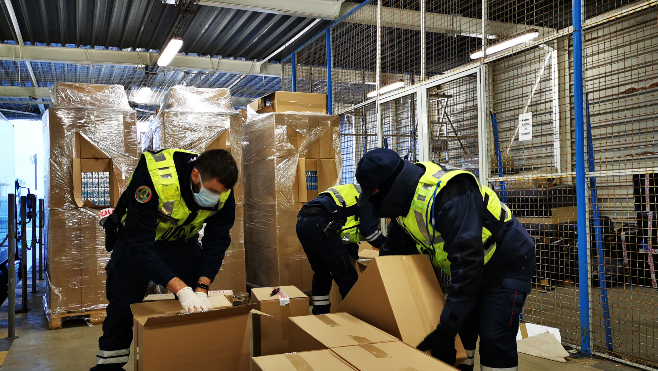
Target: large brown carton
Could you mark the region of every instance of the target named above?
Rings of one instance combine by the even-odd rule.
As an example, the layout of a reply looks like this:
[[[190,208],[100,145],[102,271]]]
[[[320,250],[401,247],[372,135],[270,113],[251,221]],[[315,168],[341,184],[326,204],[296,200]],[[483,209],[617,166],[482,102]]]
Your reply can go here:
[[[80,236],[75,225],[74,211],[56,210],[49,210],[48,227],[45,232],[48,237],[48,269],[49,289],[47,297],[47,304],[49,311],[56,313],[81,309],[82,297],[82,266]]]
[[[181,307],[178,300],[162,300],[130,305],[134,318],[134,329],[135,335],[133,343],[135,364],[134,369],[138,371],[199,370],[249,371],[250,367],[250,334],[249,315],[255,305],[232,307],[229,301],[220,295],[213,297],[213,307],[223,309],[185,314],[181,314]]]
[[[292,324],[289,317],[305,316],[309,314],[309,300],[307,296],[297,288],[293,286],[280,286],[281,291],[277,294],[271,297],[273,287],[255,288],[251,290],[252,300],[260,311],[269,315],[271,317],[263,317],[260,322],[261,334],[261,355],[281,354],[290,352],[290,335]]]
[[[258,99],[254,100],[249,106],[259,113],[276,112],[313,112],[327,114],[327,94],[278,91],[277,91]]]
[[[365,344],[372,344],[385,342],[398,341],[395,337],[356,318],[346,313],[336,313],[323,315],[295,317],[290,318],[294,325],[292,328],[291,350],[298,352]]]
[[[195,112],[217,112],[232,111],[230,99],[230,89],[220,88],[200,88],[189,86],[174,86],[169,89],[168,94],[163,105],[162,109],[167,110],[171,110]]]
[[[79,83],[57,82],[51,89],[51,98],[55,107],[60,108],[76,108],[99,109],[108,109],[131,110],[126,93],[123,86],[119,85],[85,84]]]
[[[427,355],[408,345],[400,342],[387,342],[389,343],[367,344],[352,346],[333,348],[330,350],[349,363],[359,371],[388,371],[413,370],[418,371],[422,370],[443,371],[456,370],[455,368]]]
[[[362,274],[360,278],[339,306],[337,311],[348,313],[400,339],[407,344],[415,347],[430,333],[437,328],[442,310],[445,305],[445,299],[429,259],[428,255],[410,255],[406,256],[393,256],[377,257]],[[456,340],[457,358],[457,366],[468,357],[458,336]]]
[[[309,352],[291,353],[258,357],[252,358],[252,371],[346,371],[354,371],[355,369],[334,353],[329,350],[318,350]]]

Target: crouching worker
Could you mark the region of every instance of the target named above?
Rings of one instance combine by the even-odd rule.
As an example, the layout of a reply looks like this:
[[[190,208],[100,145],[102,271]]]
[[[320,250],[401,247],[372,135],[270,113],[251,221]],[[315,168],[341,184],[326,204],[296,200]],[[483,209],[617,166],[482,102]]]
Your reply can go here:
[[[108,300],[107,316],[103,324],[103,334],[100,338],[96,365],[91,370],[122,370],[128,359],[130,346],[133,338],[131,304],[142,302],[150,280],[163,286],[176,295],[183,309],[189,312],[204,311],[212,308],[207,296],[210,284],[218,272],[231,241],[229,233],[235,218],[235,201],[232,189],[238,178],[238,168],[231,154],[224,150],[209,150],[201,154],[175,149],[143,153],[125,191],[121,196],[111,222],[104,222],[107,240],[115,242],[105,246],[113,251],[107,267],[106,295]],[[198,233],[205,224],[204,235],[200,245]]]
[[[358,260],[358,242],[367,241],[378,249],[386,240],[378,228],[379,219],[374,216],[372,204],[366,202],[362,207],[357,206],[360,190],[359,185],[348,184],[332,187],[321,193],[313,200],[305,204],[299,212],[296,228],[297,235],[306,254],[314,273],[312,284],[313,310],[314,315],[329,313],[330,309],[329,295],[333,279],[338,286],[342,298],[346,296],[358,279],[356,270],[350,261],[350,257]]]

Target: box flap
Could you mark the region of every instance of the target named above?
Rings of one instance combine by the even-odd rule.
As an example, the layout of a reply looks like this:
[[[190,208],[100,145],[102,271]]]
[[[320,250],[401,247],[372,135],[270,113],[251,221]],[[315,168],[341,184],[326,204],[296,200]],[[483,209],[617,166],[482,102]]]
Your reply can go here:
[[[362,259],[375,259],[373,258],[379,257],[379,250],[371,250],[365,249],[360,251],[359,252],[359,258]]]
[[[253,358],[253,363],[258,367],[257,370],[268,371],[354,371],[355,369],[344,360],[334,353],[329,350],[320,350],[316,351],[280,354]]]
[[[270,296],[270,295],[274,287],[263,287],[261,288],[256,288],[252,289],[252,295],[261,302],[271,300],[279,300],[278,295]],[[302,298],[307,298],[307,296],[300,290],[294,286],[280,286],[281,290],[291,299]]]
[[[336,312],[346,312],[392,335],[400,338],[404,343],[414,346],[420,343],[438,324],[446,301],[427,255],[409,255],[407,256],[388,256],[375,258],[339,306]],[[458,364],[465,359],[466,353],[458,337],[456,343]]]
[[[236,315],[247,314],[256,306],[252,304],[236,307],[228,307],[216,309],[207,312],[189,313],[181,313],[182,309],[178,300],[163,300],[134,304],[130,306],[134,317],[141,325],[148,326],[162,324],[172,324],[182,322],[227,317]],[[219,300],[223,299],[230,304],[226,299],[221,296],[213,297]]]
[[[382,342],[397,341],[398,339],[346,313],[337,313],[335,314],[330,314],[314,316],[291,317],[290,320],[304,331],[316,339],[325,346],[329,348],[362,344],[369,344]]]
[[[440,371],[457,370],[455,368],[425,354],[401,342],[388,342],[390,343],[369,344],[336,348],[330,349],[335,353],[345,360],[357,369],[361,371],[398,371],[400,370],[419,371],[427,370]]]

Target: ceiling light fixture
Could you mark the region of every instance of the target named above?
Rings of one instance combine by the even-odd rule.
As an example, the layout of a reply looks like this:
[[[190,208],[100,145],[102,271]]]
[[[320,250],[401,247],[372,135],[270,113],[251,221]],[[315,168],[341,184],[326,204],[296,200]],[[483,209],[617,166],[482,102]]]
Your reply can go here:
[[[490,55],[513,47],[530,41],[538,37],[539,33],[537,30],[533,30],[519,35],[515,37],[493,45],[486,47],[486,54]],[[480,50],[470,55],[470,59],[479,59],[483,57],[483,52]]]
[[[379,89],[379,94],[385,94],[387,93],[398,89],[404,87],[405,83],[402,81],[398,81],[396,82],[385,86]],[[367,98],[372,98],[377,96],[377,90],[375,90],[367,94]]]
[[[131,101],[138,104],[147,104],[151,101],[152,92],[151,88],[147,87],[142,87],[132,94],[132,98]]]
[[[160,55],[157,61],[158,66],[163,67],[169,65],[178,52],[181,48],[183,44],[183,40],[179,38],[172,38],[167,44],[164,50]]]

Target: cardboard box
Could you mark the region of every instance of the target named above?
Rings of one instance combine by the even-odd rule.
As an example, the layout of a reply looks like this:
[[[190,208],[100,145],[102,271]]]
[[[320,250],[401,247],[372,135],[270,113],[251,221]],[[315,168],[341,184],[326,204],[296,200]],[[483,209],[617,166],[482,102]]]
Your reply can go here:
[[[319,350],[328,348],[396,341],[397,339],[381,330],[370,325],[346,313],[337,313],[314,316],[293,317],[290,319],[294,324],[292,333],[291,350],[297,352],[304,351]]]
[[[556,224],[576,222],[577,220],[577,206],[568,206],[564,207],[551,208],[551,217],[519,217],[517,218],[520,223],[535,224]]]
[[[378,257],[368,266],[350,292],[338,307],[337,311],[348,313],[400,339],[407,344],[415,347],[430,333],[437,328],[442,310],[445,305],[445,299],[429,259],[428,255],[410,255],[406,256],[392,256]],[[456,345],[457,353],[457,365],[464,361],[467,357],[461,341],[457,335]]]
[[[298,164],[297,179],[295,183],[297,186],[297,198],[299,202],[307,202],[313,200],[320,193],[337,184],[338,180],[338,174],[335,160],[331,159],[316,159],[300,158]],[[309,177],[309,172],[315,172],[316,177],[312,178]],[[314,179],[317,183],[309,184],[310,179]]]
[[[80,240],[78,230],[70,228],[71,212],[63,210],[49,210],[49,215],[46,233],[47,237],[48,277],[49,290],[47,300],[48,310],[55,313],[81,309],[82,297],[82,265]]]
[[[419,370],[446,371],[456,369],[401,342],[387,342],[389,343],[368,344],[333,348],[330,350],[349,363],[359,371],[378,371]]]
[[[168,300],[134,304],[130,306],[134,316],[134,328],[135,334],[133,342],[134,347],[135,371],[188,370],[192,369],[205,370],[250,371],[250,336],[249,315],[255,305],[232,307],[223,296],[217,296],[218,300],[223,300],[222,309],[196,313],[180,314],[181,306],[177,300]]]
[[[249,105],[260,114],[267,108],[271,108],[271,112],[313,112],[327,114],[327,98],[325,94],[278,91],[277,91],[256,100]]]
[[[233,302],[233,290],[218,290],[214,291],[212,290],[208,292],[209,302],[215,307],[219,308],[224,307],[228,307],[224,301],[223,298],[226,299],[232,306]],[[151,294],[147,296],[143,299],[143,302],[148,302],[168,300],[176,300],[174,293],[167,293],[165,294]],[[218,298],[218,296],[222,298]]]
[[[338,286],[335,281],[332,281],[332,287],[329,295],[329,299],[331,304],[330,313],[336,313],[343,299]],[[359,277],[360,277],[363,272],[367,267],[368,262],[359,260],[360,261],[355,261],[350,256],[350,262],[355,268]]]
[[[329,350],[320,350],[309,352],[293,353],[256,357],[252,359],[252,371],[354,371],[355,369],[334,353]]]
[[[131,110],[123,85],[109,85],[61,82],[57,82],[51,89],[51,96],[54,106],[58,108],[78,108],[101,109],[122,109]]]
[[[178,85],[170,88],[167,96],[163,105],[163,110],[174,110],[196,112],[209,112],[232,111],[230,89],[224,88],[199,88],[191,86],[182,86]]]
[[[304,316],[309,314],[309,300],[307,296],[297,288],[293,286],[280,286],[281,290],[290,299],[288,304],[282,305],[280,299],[281,295],[270,296],[273,287],[255,288],[251,290],[252,302],[257,305],[257,309],[271,316],[262,318],[260,326],[261,332],[261,355],[281,354],[290,352],[290,347],[289,343],[292,324],[288,317]]]

